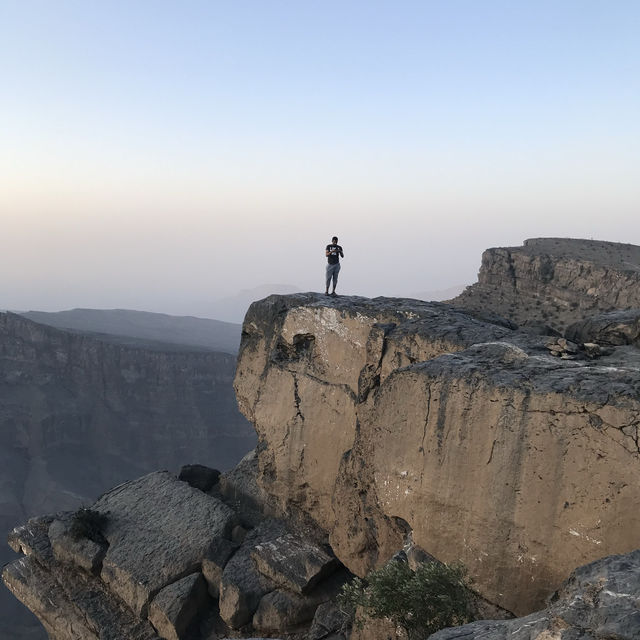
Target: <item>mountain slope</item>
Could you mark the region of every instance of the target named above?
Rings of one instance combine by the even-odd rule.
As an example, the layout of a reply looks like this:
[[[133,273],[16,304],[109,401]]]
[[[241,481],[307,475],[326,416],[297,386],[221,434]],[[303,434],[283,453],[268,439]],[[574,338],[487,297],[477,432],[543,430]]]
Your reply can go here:
[[[188,316],[173,316],[164,314],[121,309],[106,310],[90,309],[74,309],[60,312],[31,311],[20,314],[36,322],[63,329],[67,329],[85,333],[100,334],[102,339],[128,343],[134,346],[138,344],[157,349],[167,349],[166,344],[195,347],[228,353],[237,353],[240,341],[241,325],[222,321]]]

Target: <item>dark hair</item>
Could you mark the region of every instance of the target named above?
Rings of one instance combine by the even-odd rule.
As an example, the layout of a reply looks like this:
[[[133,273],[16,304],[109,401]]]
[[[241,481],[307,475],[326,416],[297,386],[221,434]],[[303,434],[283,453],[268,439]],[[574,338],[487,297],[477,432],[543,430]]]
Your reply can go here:
[[[333,237],[332,238],[332,242],[336,243],[338,242],[338,238],[339,237],[335,236]]]

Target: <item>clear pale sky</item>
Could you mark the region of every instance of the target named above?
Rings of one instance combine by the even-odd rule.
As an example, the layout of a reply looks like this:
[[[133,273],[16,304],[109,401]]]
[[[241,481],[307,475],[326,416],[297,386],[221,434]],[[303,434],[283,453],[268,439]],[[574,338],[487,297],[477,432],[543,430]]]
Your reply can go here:
[[[267,283],[291,284],[303,290],[323,290],[324,246],[337,234],[346,252],[338,291],[369,296],[406,294],[473,282],[485,247],[521,244],[524,238],[542,236],[584,237],[640,244],[640,1],[563,0],[316,1],[0,0],[0,308],[54,310],[73,307],[120,307],[206,316],[209,300]]]

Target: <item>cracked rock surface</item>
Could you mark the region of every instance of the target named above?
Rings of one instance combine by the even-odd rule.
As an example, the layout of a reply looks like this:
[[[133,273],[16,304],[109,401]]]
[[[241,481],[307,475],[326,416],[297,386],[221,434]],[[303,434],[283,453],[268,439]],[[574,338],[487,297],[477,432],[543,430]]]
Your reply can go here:
[[[430,640],[636,640],[640,635],[640,608],[638,599],[640,594],[640,549],[631,553],[604,558],[575,570],[555,596],[549,608],[519,619],[498,621],[481,621],[441,631],[430,636]]]
[[[479,311],[489,309],[510,319],[519,325],[535,326],[544,325],[563,333],[567,326],[599,313],[617,310],[640,308],[640,246],[602,241],[561,238],[536,238],[526,240],[522,247],[504,247],[487,249],[483,254],[477,283],[469,287],[459,296],[451,301],[455,305]]]
[[[335,560],[324,542],[318,544],[310,533],[290,528],[286,522],[254,511],[260,503],[260,490],[250,496],[256,480],[247,477],[256,471],[249,457],[239,466],[245,474],[240,478],[238,469],[225,475],[224,481],[206,493],[166,472],[156,472],[112,489],[90,508],[104,516],[95,527],[76,538],[69,526],[76,516],[68,512],[34,519],[13,530],[8,540],[13,550],[25,555],[4,568],[3,579],[8,589],[38,616],[52,640],[215,640],[223,636],[244,637],[266,632],[281,634],[288,640],[305,640],[319,606],[331,601],[351,574]],[[222,498],[225,491],[236,497],[236,487],[253,509],[249,518],[243,518]],[[231,541],[233,525],[242,518],[250,529],[241,544]],[[296,563],[292,574],[279,561],[287,549],[295,549]],[[342,622],[339,628],[330,629],[336,640],[346,640]],[[92,544],[83,535],[94,535],[101,542]]]
[[[519,615],[538,609],[572,569],[604,555],[632,551],[637,545],[636,531],[640,530],[639,444],[640,406],[640,356],[634,347],[618,347],[605,357],[581,361],[552,357],[546,347],[546,338],[488,323],[449,305],[399,299],[343,297],[328,300],[313,293],[270,297],[251,306],[245,320],[235,383],[240,409],[254,423],[260,439],[258,480],[261,488],[276,499],[284,511],[305,513],[327,532],[335,554],[353,571],[361,575],[388,559],[399,548],[408,528],[416,544],[442,561],[462,560],[469,569],[477,589],[490,601]]]

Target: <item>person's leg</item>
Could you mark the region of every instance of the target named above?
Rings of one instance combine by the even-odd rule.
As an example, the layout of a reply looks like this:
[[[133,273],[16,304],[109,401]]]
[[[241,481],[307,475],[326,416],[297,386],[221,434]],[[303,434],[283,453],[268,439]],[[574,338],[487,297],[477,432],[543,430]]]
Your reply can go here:
[[[331,269],[332,265],[327,265],[326,268],[326,284],[325,295],[329,295],[329,289],[331,281],[332,275],[332,271]]]
[[[338,275],[341,267],[339,263],[335,265],[334,264],[333,279],[333,291],[331,292],[335,293],[336,288],[338,279]]]

